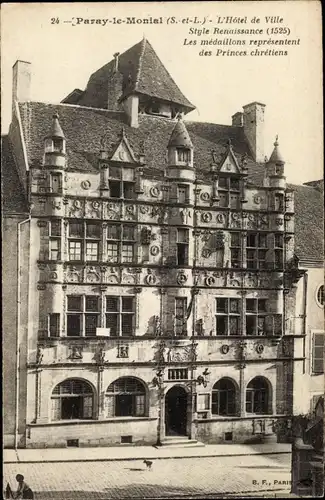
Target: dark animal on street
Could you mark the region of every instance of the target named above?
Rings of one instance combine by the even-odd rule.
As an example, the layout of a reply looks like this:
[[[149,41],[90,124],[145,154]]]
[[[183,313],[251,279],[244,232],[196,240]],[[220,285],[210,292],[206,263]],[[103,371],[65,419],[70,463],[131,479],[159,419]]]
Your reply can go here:
[[[143,463],[145,463],[145,464],[147,468],[147,469],[151,470],[151,469],[153,462],[148,460],[144,460]]]

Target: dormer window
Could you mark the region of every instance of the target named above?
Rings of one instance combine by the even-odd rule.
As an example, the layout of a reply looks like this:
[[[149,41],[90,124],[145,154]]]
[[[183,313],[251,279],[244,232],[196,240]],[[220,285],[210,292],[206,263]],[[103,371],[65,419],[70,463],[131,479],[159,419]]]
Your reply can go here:
[[[182,148],[177,148],[177,158],[178,162],[185,163],[187,163],[191,161],[191,153],[190,149]]]
[[[224,176],[220,176],[218,181],[219,193],[219,200],[220,198],[219,205],[221,207],[229,207],[234,209],[238,209],[240,205],[239,193],[240,189],[240,181],[237,177]]]
[[[63,140],[60,138],[54,138],[53,141],[53,152],[63,152]]]
[[[53,153],[51,152],[58,153],[63,153],[65,152],[64,141],[62,138],[49,138],[45,140],[45,153]]]

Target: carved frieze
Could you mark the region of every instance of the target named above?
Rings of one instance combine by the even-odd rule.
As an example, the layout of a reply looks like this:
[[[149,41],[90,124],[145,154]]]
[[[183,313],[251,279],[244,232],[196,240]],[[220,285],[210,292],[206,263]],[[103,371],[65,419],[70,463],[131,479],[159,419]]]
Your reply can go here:
[[[86,283],[96,283],[100,282],[101,279],[100,270],[97,266],[86,266],[84,270],[84,279]]]
[[[65,273],[65,281],[70,282],[78,283],[82,282],[83,276],[83,267],[79,267],[69,265],[66,269],[64,275]]]
[[[69,348],[69,352],[68,359],[73,360],[81,360],[83,357],[83,346],[81,345],[70,345]]]
[[[111,202],[107,204],[106,213],[107,219],[112,220],[121,219],[121,204],[119,203],[111,203]]]

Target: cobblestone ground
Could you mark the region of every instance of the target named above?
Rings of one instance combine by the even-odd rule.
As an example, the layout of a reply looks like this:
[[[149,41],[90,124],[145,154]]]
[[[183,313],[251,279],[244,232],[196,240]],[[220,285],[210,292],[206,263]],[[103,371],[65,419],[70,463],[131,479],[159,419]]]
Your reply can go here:
[[[36,500],[87,500],[169,498],[187,498],[222,495],[226,493],[232,493],[265,491],[271,498],[280,490],[290,490],[290,454],[237,457],[199,457],[195,458],[155,460],[151,471],[146,470],[143,460],[107,462],[84,462],[29,464],[5,464],[3,471],[4,486],[8,480],[10,485],[16,487],[15,475],[20,472],[34,491]]]

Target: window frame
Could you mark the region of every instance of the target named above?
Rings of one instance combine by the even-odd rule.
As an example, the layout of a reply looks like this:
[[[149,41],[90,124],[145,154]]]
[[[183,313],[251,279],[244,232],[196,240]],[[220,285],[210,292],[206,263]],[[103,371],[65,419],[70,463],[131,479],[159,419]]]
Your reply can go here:
[[[315,376],[324,374],[324,348],[325,332],[320,330],[313,330],[312,332],[311,345],[311,349],[310,351],[311,355],[310,366],[311,370],[311,374]],[[320,345],[315,345],[316,343],[316,337],[318,336],[322,337],[322,344]],[[321,361],[322,368],[321,370],[317,369],[316,370],[315,363],[317,361]],[[316,357],[315,355],[315,351],[317,348],[322,350],[322,351],[321,355]]]
[[[62,174],[58,172],[51,172],[50,175],[50,192],[54,194],[62,194]],[[58,179],[57,186],[54,186],[54,179]]]
[[[75,378],[69,378],[56,385],[52,391],[51,396],[51,422],[60,421],[70,421],[70,419],[62,419],[62,399],[82,399],[82,416],[78,418],[74,418],[73,420],[93,420],[95,417],[95,397],[93,388],[89,382],[81,379]],[[84,388],[89,388],[89,392],[84,392],[83,390],[79,393],[77,392],[73,393],[74,382],[80,382]],[[89,400],[91,398],[90,412],[91,416],[85,416],[85,400],[87,398],[89,403]],[[72,392],[66,393],[68,392],[61,391],[61,387],[68,382],[72,388]],[[60,418],[54,418],[54,414],[60,413]],[[54,391],[59,387],[59,394],[56,394]]]
[[[130,224],[111,223],[107,226],[106,241],[106,246],[107,262],[114,263],[123,263],[130,264],[135,263],[136,259],[136,225]],[[117,237],[109,237],[109,229],[116,226],[117,230]],[[133,238],[126,237],[125,233],[125,229],[133,229]],[[126,256],[130,254],[131,258],[127,259]],[[112,246],[111,250],[108,246]],[[131,248],[131,254],[129,253]]]
[[[68,227],[68,262],[81,262],[98,263],[100,260],[100,250],[102,235],[102,225],[100,222],[87,220],[87,221],[76,219],[70,219]],[[70,231],[73,224],[79,224],[81,228],[81,232],[79,236],[75,235],[70,235]],[[94,236],[89,235],[86,229],[92,225],[98,227],[98,235]],[[73,244],[76,248],[78,244],[80,249],[78,253],[76,251],[72,252]],[[97,250],[95,254],[92,254],[92,248],[94,244]],[[71,258],[72,256],[76,257],[76,254],[80,255],[80,258]],[[89,258],[91,256],[96,258]]]
[[[106,418],[142,418],[146,416],[148,411],[147,408],[147,392],[145,384],[142,381],[135,377],[122,376],[111,383],[107,388],[105,392],[105,414]],[[121,405],[117,405],[117,398],[124,396],[131,396],[132,414],[122,415],[117,415],[116,413],[117,407],[121,408]],[[131,382],[129,381],[136,382],[136,390],[133,391],[127,390],[127,382]],[[118,390],[117,382],[123,381],[125,385],[124,390]]]
[[[237,399],[238,389],[234,381],[227,377],[223,377],[214,384],[212,388],[211,401],[211,414],[225,417],[237,415]],[[220,399],[220,394],[226,394],[226,412],[221,412],[220,408],[222,402]],[[222,381],[226,381],[233,386],[227,389],[217,388],[217,387]],[[231,412],[228,407],[233,407],[233,411]],[[230,399],[229,393],[232,395]],[[217,413],[215,410],[217,406]]]
[[[268,382],[263,376],[257,376],[250,380],[245,389],[245,413],[252,415],[268,415],[272,413],[272,391]],[[265,387],[248,387],[255,379],[260,379],[264,381]],[[259,401],[255,401],[260,399],[262,398],[263,411],[256,411],[257,409],[255,405],[262,403]],[[264,403],[263,400],[263,395],[264,397]],[[250,407],[250,409],[246,408]]]
[[[241,233],[238,231],[232,231],[230,234],[230,247],[229,245],[230,251],[230,267],[233,268],[238,269],[242,267],[242,252],[241,237]],[[235,235],[238,236],[239,241],[237,245],[233,243],[235,243],[233,240]],[[238,252],[238,258],[233,258],[233,252]],[[238,265],[233,265],[237,262]]]
[[[248,269],[267,270],[267,258],[266,260],[268,248],[267,234],[259,232],[253,231],[248,231],[246,238],[246,268]],[[255,242],[254,246],[248,245],[250,237],[255,236]],[[265,239],[265,246],[260,244],[262,235]],[[254,252],[253,258],[248,258],[248,252]],[[263,252],[264,258],[261,259],[260,256],[261,252]],[[252,267],[249,263],[253,263]],[[260,264],[263,263],[263,265]]]
[[[175,297],[174,300],[174,336],[179,337],[187,337],[187,323],[186,319],[187,307],[187,297]],[[178,304],[182,305],[179,308]],[[177,312],[181,311],[181,313]]]
[[[56,262],[61,260],[61,249],[62,227],[62,223],[61,219],[54,219],[50,221],[49,222],[49,259],[50,261],[54,261]],[[58,234],[56,234],[53,230],[54,223],[58,223],[57,227],[59,228]],[[57,256],[56,258],[52,258],[52,253],[53,251],[57,252]],[[57,245],[57,249],[53,248],[54,245]]]
[[[176,242],[177,252],[177,259],[176,257],[177,266],[183,267],[189,265],[189,230],[185,228],[177,228]],[[184,240],[181,239],[180,234],[181,236],[181,231],[183,231],[185,236]],[[180,255],[183,255],[182,259],[180,259]]]
[[[177,187],[177,202],[181,204],[188,204],[189,202],[189,186],[185,184],[178,184]],[[181,196],[181,192],[184,191],[183,196]]]
[[[219,206],[224,208],[239,209],[240,207],[240,179],[235,175],[227,174],[219,176],[218,183],[218,192],[220,201],[219,202]],[[232,187],[233,180],[238,181],[238,187]],[[224,195],[225,203],[221,202],[223,198],[219,195]],[[234,205],[232,202],[232,196],[235,201]]]
[[[115,338],[124,337],[134,337],[136,328],[136,295],[106,295],[105,298],[104,310],[105,320],[105,329],[112,328],[112,326],[108,326],[108,315],[113,316],[117,318],[116,324],[117,334],[112,334],[111,330],[109,336]],[[123,317],[131,317],[132,326],[131,327],[131,333],[127,332],[123,334]],[[117,299],[117,307],[116,311],[108,310],[108,299]],[[123,311],[123,299],[132,299],[132,310],[129,311],[125,309]]]
[[[123,167],[115,165],[110,165],[108,169],[108,179],[109,193],[109,197],[113,199],[117,199],[132,200],[136,199],[136,195],[135,186],[136,182],[134,169],[131,167]],[[119,196],[112,196],[112,183],[119,183]],[[132,170],[132,180],[128,177],[126,169]],[[127,188],[131,188],[131,197],[126,196]]]
[[[246,318],[246,327],[245,336],[249,337],[254,336],[267,336],[266,319],[267,316],[271,316],[267,310],[267,306],[265,309],[259,308],[259,302],[264,301],[266,307],[267,302],[267,298],[260,297],[256,298],[257,297],[251,298],[249,297],[245,299],[246,313],[245,312]],[[255,317],[254,333],[250,334],[247,333],[247,317]],[[248,309],[247,303],[249,300],[254,301],[256,305],[254,311]],[[263,333],[261,334],[258,333],[259,325],[259,319],[263,317]]]
[[[187,164],[191,162],[191,150],[190,148],[180,147],[176,147],[176,155],[177,161],[178,163]]]
[[[71,294],[66,296],[66,327],[65,331],[66,337],[96,337],[96,330],[100,327],[101,319],[101,299],[100,295],[78,294]],[[80,334],[71,335],[68,334],[69,324],[69,319],[73,316],[75,317],[79,316],[79,323],[80,325],[79,330]],[[91,335],[87,334],[87,327],[88,320],[96,318],[97,325],[95,327],[95,333]],[[80,301],[80,310],[74,309],[69,309],[69,298],[77,298],[78,296],[81,300]],[[87,299],[97,299],[97,311],[93,310],[87,308]]]
[[[240,336],[241,320],[241,300],[237,297],[219,296],[215,298],[215,322],[216,320],[215,327],[215,335],[219,337],[221,336],[225,336],[229,337],[234,336]],[[227,331],[227,333],[218,333],[218,318],[222,318],[225,319],[225,327],[224,331]],[[229,318],[236,318],[237,327],[236,328],[237,333],[235,334],[230,333],[231,328]],[[220,307],[220,312],[218,309],[218,300],[226,300],[226,309],[224,312]],[[231,311],[231,304],[230,306],[232,300],[235,300],[237,304],[237,312]]]

